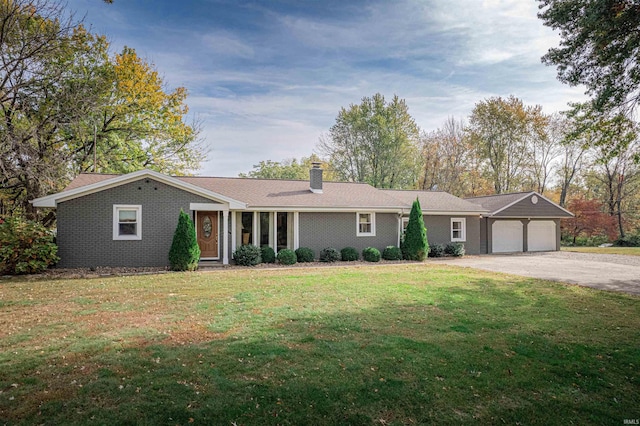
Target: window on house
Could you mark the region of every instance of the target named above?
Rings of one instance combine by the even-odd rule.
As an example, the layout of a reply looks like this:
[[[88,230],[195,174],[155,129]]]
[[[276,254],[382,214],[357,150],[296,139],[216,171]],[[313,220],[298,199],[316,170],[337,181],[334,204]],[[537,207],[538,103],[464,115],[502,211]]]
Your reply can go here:
[[[358,212],[356,218],[357,216],[357,236],[375,236],[375,213],[367,212]]]
[[[113,216],[113,240],[142,240],[141,211],[141,205],[114,205]]]
[[[466,218],[451,218],[451,242],[462,242],[466,241]]]

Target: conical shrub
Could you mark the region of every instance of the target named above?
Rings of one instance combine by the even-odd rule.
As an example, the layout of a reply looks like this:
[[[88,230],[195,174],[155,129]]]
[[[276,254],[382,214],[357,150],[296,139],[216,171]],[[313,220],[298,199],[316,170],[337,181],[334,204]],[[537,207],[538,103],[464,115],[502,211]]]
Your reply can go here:
[[[421,208],[418,198],[413,203],[408,223],[404,235],[402,246],[403,257],[408,260],[415,260],[422,261],[428,256],[429,248],[427,237],[427,231],[424,222]]]
[[[169,260],[172,271],[193,271],[197,269],[201,252],[197,242],[194,224],[190,217],[181,209],[176,230],[173,239],[169,254]]]

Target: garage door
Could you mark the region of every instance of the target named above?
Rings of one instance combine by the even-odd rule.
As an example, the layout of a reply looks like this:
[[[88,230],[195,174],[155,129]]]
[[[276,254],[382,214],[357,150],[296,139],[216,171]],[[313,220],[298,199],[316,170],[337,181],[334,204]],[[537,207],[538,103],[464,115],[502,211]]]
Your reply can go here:
[[[521,221],[517,220],[500,220],[494,222],[492,226],[492,252],[496,253],[519,252],[523,252],[523,225]]]
[[[556,251],[556,225],[554,221],[531,221],[528,225],[528,251]]]

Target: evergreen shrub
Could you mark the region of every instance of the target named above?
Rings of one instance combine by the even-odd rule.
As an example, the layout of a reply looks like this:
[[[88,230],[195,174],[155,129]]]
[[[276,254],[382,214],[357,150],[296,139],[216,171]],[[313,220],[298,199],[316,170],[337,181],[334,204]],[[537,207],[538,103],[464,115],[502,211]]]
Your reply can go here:
[[[401,246],[403,257],[408,260],[416,260],[421,261],[425,259],[429,251],[428,241],[420,204],[417,198],[413,203],[409,219],[403,238]]]
[[[465,253],[465,248],[463,243],[456,242],[454,243],[450,243],[446,245],[445,249],[445,253],[448,255],[456,257],[460,257],[464,255]]]
[[[297,261],[302,263],[303,262],[313,262],[315,257],[315,255],[312,249],[305,247],[301,247],[297,249],[296,248],[295,253],[297,257]]]
[[[254,266],[262,262],[261,253],[261,248],[254,245],[241,245],[233,254],[236,264],[243,266]]]
[[[283,249],[278,252],[277,257],[278,263],[286,265],[292,265],[296,263],[297,263],[297,257],[294,251],[290,249]]]
[[[445,249],[443,245],[441,244],[432,244],[434,245],[430,245],[429,252],[429,257],[437,258],[439,257],[443,257],[445,253]]]
[[[362,255],[363,259],[368,262],[379,262],[381,257],[380,251],[376,248],[370,247],[368,247],[363,250]]]
[[[321,249],[319,260],[322,262],[335,262],[341,259],[340,251],[339,253],[336,248],[329,247],[322,250]]]
[[[357,250],[355,248],[351,247],[346,247],[342,249],[340,253],[342,262],[343,261],[357,261],[359,258],[359,254]]]
[[[276,255],[274,250],[272,247],[268,246],[265,246],[261,247],[261,258],[263,263],[275,263],[276,259]]]
[[[382,258],[386,260],[402,260],[402,253],[399,247],[393,246],[388,246],[383,250],[382,254]]]
[[[194,224],[190,217],[181,209],[176,229],[174,233],[172,244],[169,253],[169,259],[171,270],[176,271],[192,271],[197,270],[201,252],[197,242]]]

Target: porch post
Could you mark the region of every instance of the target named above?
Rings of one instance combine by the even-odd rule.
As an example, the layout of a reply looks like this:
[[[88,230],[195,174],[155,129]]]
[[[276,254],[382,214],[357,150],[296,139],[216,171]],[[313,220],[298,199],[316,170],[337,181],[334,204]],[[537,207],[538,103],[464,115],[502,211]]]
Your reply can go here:
[[[278,250],[277,227],[278,229],[278,215],[276,210],[275,212],[273,212],[274,217],[273,238],[273,248],[275,253],[277,254]]]
[[[223,210],[223,264],[228,265],[229,263],[229,210]]]
[[[258,224],[258,212],[254,210],[253,214],[252,229],[252,244],[256,246],[259,246]]]
[[[237,215],[235,211],[234,211],[232,212],[231,213],[231,250],[232,252],[236,250],[237,246],[237,225],[236,221],[237,219]]]
[[[299,247],[299,211],[298,213],[297,211],[293,213],[293,247],[296,251]]]

